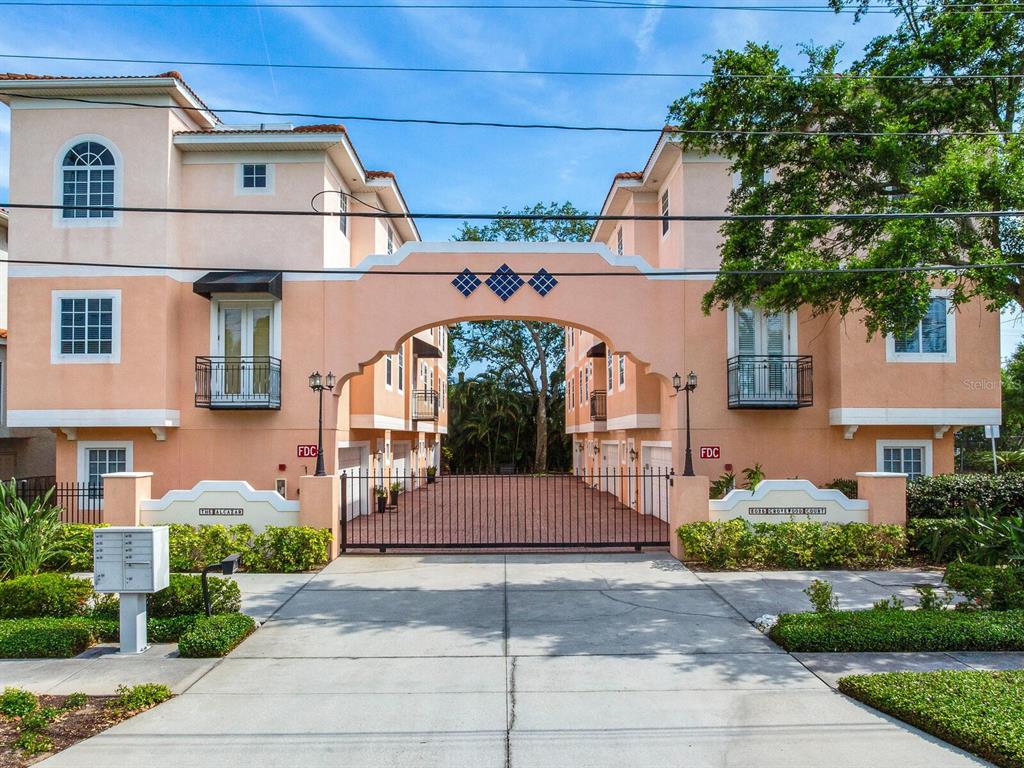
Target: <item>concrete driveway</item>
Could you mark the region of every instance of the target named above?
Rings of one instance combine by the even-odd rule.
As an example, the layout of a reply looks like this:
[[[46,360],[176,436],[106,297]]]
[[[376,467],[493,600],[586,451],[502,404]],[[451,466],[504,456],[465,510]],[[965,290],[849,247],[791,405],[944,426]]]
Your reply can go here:
[[[985,765],[960,751],[873,712],[835,692],[755,630],[738,611],[674,560],[659,554],[528,555],[456,556],[347,556],[331,564],[290,598],[258,632],[179,697],[46,761],[45,765],[106,768],[113,764],[210,768],[241,763],[270,766],[464,766],[468,768],[598,766],[745,766],[799,768],[904,768]]]

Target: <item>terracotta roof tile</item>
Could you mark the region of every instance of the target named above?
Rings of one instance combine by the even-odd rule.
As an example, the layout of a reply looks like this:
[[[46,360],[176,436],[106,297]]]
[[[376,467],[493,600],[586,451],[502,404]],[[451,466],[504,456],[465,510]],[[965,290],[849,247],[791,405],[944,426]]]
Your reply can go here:
[[[615,179],[632,180],[638,180],[642,179],[643,175],[643,171],[631,171],[629,172],[622,172],[615,174]]]
[[[299,133],[321,133],[325,134],[338,133],[347,133],[345,126],[338,124],[322,124],[318,125],[304,125],[285,129],[275,128],[260,129],[256,128],[223,128],[204,130],[195,130],[177,131],[175,135],[210,135],[233,134],[264,134],[287,135]]]
[[[388,178],[395,179],[396,177],[394,173],[390,171],[376,170],[366,170],[366,175],[367,179],[384,178]]]

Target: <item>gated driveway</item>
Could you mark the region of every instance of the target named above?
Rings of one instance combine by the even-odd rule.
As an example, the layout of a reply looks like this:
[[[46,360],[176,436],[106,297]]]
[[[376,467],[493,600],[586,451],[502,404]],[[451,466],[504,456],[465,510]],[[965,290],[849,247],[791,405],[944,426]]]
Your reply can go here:
[[[337,560],[300,590],[253,636],[181,696],[50,759],[45,765],[108,768],[112,764],[212,768],[243,763],[264,766],[447,766],[473,768],[595,766],[776,766],[790,768],[925,768],[982,765],[961,752],[870,711],[836,693],[752,628],[732,607],[676,562],[661,554],[471,555],[467,556],[350,556]]]

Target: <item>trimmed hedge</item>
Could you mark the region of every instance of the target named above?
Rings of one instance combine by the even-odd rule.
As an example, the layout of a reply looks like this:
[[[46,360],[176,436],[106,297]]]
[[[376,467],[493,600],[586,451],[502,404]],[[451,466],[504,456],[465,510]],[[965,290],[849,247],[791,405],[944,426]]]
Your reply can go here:
[[[45,617],[35,618],[0,620],[0,658],[65,658],[75,656],[96,643],[117,639],[116,622],[100,621],[85,617],[60,618]],[[113,627],[113,636],[108,632]]]
[[[44,617],[68,617],[82,615],[88,611],[88,602],[93,593],[92,583],[88,580],[55,573],[45,573],[32,576],[25,576],[0,582],[0,619]]]
[[[204,658],[225,656],[254,631],[256,625],[252,618],[243,614],[233,613],[200,618],[179,640],[179,652],[182,657],[195,658]]]
[[[952,518],[973,516],[978,509],[997,511],[1007,514],[1019,514],[1024,508],[1024,472],[1011,472],[998,475],[982,474],[950,474],[916,478],[907,485],[907,512],[909,518]]]
[[[170,524],[169,529],[170,569],[175,572],[195,572],[234,553],[241,553],[243,569],[250,572],[299,572],[313,570],[326,564],[331,535],[329,530],[297,526],[272,527],[257,535],[249,525],[202,525]],[[64,525],[60,528],[64,554],[48,565],[52,570],[89,571],[93,568],[92,530],[98,526],[84,525]]]
[[[769,633],[770,638],[790,652],[896,652],[943,651],[1024,651],[1024,611],[890,610],[867,610],[846,612],[782,614]]]
[[[202,595],[201,576],[192,574],[171,574],[168,587],[147,597],[147,611],[151,619],[169,618],[199,614],[205,612]],[[237,582],[226,578],[210,576],[208,579],[212,613],[239,613],[241,606],[241,593]],[[117,595],[111,594],[99,596],[93,615],[110,618],[118,618],[119,602]]]
[[[810,522],[750,523],[740,518],[726,521],[697,522],[684,524],[676,532],[683,546],[685,557],[718,569],[763,568],[803,569],[838,568],[881,568],[894,566],[906,554],[907,542],[905,530],[899,526],[876,526],[863,523],[825,524]]]
[[[994,672],[959,670],[947,670],[921,673],[903,672],[850,676],[839,679],[839,690],[871,706],[1005,768],[1024,768],[1024,670]]]

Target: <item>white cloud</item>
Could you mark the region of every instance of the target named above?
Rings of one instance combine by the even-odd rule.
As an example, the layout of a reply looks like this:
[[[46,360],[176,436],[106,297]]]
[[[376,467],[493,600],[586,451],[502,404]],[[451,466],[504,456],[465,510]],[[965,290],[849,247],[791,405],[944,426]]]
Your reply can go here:
[[[633,38],[633,42],[641,56],[646,55],[650,49],[654,36],[664,11],[662,8],[651,8],[644,12],[641,22]]]

